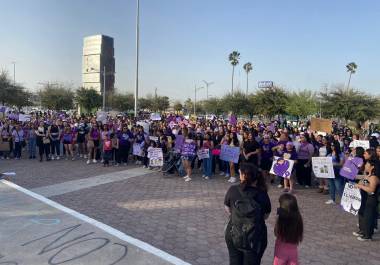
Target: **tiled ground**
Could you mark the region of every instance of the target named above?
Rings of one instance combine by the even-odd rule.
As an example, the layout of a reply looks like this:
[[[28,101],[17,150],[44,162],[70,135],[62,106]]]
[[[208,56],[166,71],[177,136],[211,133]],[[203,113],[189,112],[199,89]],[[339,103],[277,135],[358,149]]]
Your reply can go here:
[[[223,210],[223,197],[229,185],[221,176],[208,182],[196,176],[192,182],[186,183],[178,177],[164,178],[157,171],[150,174],[122,181],[98,186],[53,197],[51,199],[116,228],[132,236],[147,242],[193,264],[212,264],[219,265],[228,264],[228,256],[223,236],[223,230],[227,217]],[[380,264],[380,236],[376,234],[376,241],[362,243],[350,234],[356,229],[357,217],[344,212],[338,206],[324,205],[329,196],[317,194],[314,190],[299,190],[297,194],[305,225],[305,237],[300,249],[300,256],[301,264],[318,264],[331,265],[340,264],[355,265]],[[108,168],[103,168],[98,165],[88,166],[77,161],[73,162],[69,161],[45,163],[26,161],[22,167],[22,161],[0,161],[1,171],[17,170],[18,176],[14,179],[16,183],[29,188],[63,182],[78,178],[83,178],[106,173],[120,169]],[[276,214],[272,213],[268,221],[269,244],[263,260],[263,264],[271,264],[273,255],[273,226]],[[280,191],[272,186],[269,191],[272,202],[272,210],[275,211]],[[32,178],[28,172],[33,172]]]

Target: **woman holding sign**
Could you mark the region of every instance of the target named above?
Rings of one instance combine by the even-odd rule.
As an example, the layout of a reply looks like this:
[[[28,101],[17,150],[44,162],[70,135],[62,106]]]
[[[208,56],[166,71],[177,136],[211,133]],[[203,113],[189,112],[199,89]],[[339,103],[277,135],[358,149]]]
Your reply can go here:
[[[353,233],[354,236],[358,236],[357,240],[364,241],[368,241],[372,240],[372,236],[374,232],[375,223],[375,219],[377,215],[377,193],[379,189],[380,179],[380,165],[378,160],[369,160],[365,165],[365,172],[369,175],[367,175],[357,184],[354,185],[361,190],[361,198],[362,196],[361,205],[359,211],[359,231]]]
[[[344,155],[341,151],[339,142],[336,141],[335,140],[331,146],[331,152],[327,156],[332,158],[333,167],[334,171],[335,178],[330,178],[328,179],[329,185],[329,189],[330,199],[325,203],[328,204],[335,204],[336,200],[336,190],[341,198],[341,195],[342,197],[344,186],[344,180],[340,174],[339,173],[341,168],[342,168],[344,160]]]

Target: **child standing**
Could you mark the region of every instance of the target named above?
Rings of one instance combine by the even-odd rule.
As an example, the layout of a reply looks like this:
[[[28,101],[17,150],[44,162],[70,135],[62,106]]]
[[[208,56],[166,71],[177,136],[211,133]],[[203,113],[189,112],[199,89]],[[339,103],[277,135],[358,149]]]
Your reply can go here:
[[[103,166],[109,166],[109,161],[111,160],[112,156],[112,142],[109,134],[108,133],[105,137],[103,144]]]
[[[275,227],[274,231],[276,239],[273,265],[298,265],[298,251],[297,247],[301,242],[303,238],[303,222],[301,214],[300,214],[296,198],[293,194],[285,193],[280,196],[279,201],[280,206],[277,210],[277,218]]]

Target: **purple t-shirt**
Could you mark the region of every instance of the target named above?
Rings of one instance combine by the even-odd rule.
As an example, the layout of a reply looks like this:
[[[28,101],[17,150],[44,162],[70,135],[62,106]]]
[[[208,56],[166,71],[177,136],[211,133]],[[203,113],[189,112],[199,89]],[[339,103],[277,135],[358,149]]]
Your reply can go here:
[[[273,153],[272,148],[276,146],[276,144],[272,142],[270,142],[267,144],[266,145],[263,141],[260,145],[261,145],[261,150],[262,150],[261,154],[261,158],[264,159],[271,159],[273,157]]]

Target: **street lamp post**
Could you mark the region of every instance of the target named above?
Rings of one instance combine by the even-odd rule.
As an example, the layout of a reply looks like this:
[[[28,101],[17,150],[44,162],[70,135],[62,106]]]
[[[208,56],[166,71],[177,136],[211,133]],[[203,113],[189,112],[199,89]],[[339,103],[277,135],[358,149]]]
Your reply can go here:
[[[204,88],[205,87],[197,87],[195,84],[194,93],[194,115],[196,115],[196,102],[197,96],[196,98],[197,92],[197,91]]]
[[[135,93],[134,112],[134,116],[137,117],[137,113],[138,97],[138,90],[139,72],[139,7],[139,0],[137,0],[136,25],[136,69],[135,88]]]
[[[207,101],[209,97],[208,91],[209,85],[210,87],[213,83],[214,85],[214,82],[208,82],[204,80],[202,81],[205,83],[206,87],[206,94],[207,92],[206,97]]]
[[[16,62],[14,61],[12,62],[13,66],[13,83],[15,87],[16,84]]]

